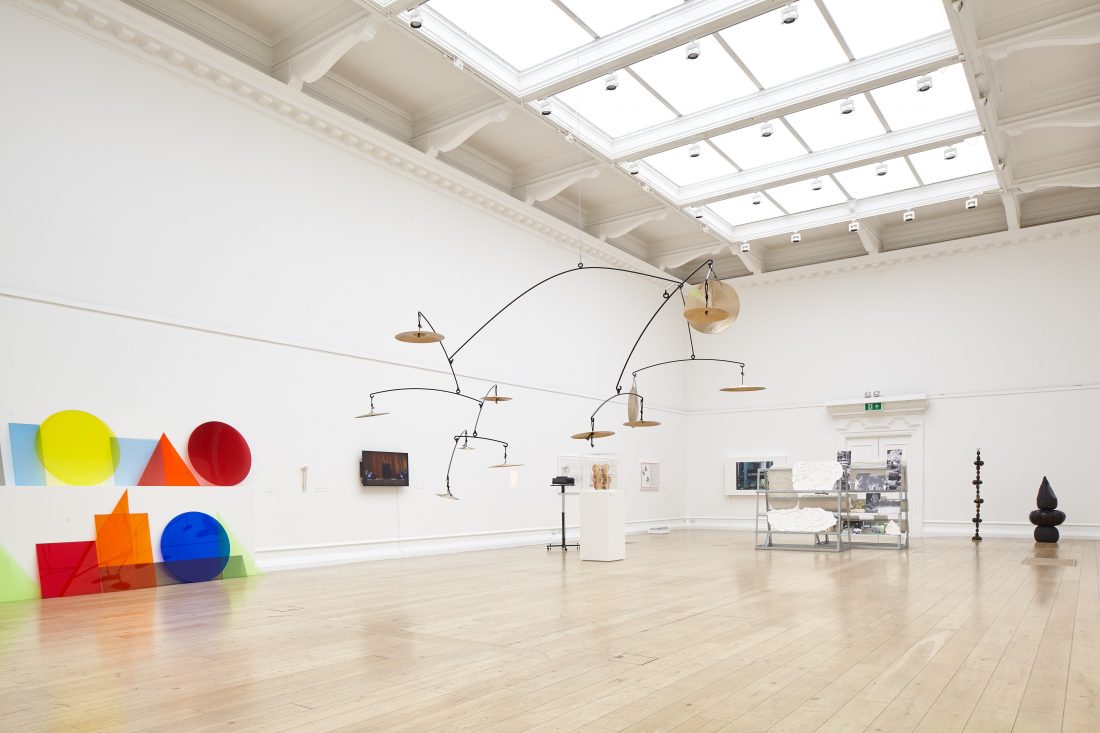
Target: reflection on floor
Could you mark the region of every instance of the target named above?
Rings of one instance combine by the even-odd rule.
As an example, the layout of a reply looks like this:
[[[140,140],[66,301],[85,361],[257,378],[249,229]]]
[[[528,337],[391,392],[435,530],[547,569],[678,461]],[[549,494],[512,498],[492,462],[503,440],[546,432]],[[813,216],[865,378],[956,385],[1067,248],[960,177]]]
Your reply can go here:
[[[548,554],[542,546],[284,572],[203,584],[0,606],[0,729],[13,731],[316,730],[378,731],[861,730],[891,731],[1100,730],[1100,542],[1069,541],[1039,550],[1028,540],[988,539],[977,547],[967,538],[916,540],[908,552],[867,551],[832,554],[756,552],[747,533],[685,531],[633,538],[625,563],[581,563],[576,552]],[[1035,564],[1032,557],[1077,561]]]

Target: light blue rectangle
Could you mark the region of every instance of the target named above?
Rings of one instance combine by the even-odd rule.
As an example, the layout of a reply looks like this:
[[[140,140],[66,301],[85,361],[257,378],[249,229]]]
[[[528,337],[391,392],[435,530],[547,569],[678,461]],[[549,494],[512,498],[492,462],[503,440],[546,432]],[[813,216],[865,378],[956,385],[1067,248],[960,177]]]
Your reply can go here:
[[[29,424],[9,423],[9,435],[11,448],[12,464],[15,485],[26,486],[46,486],[45,470],[38,457],[36,446],[36,440],[40,426],[36,424]]]
[[[149,439],[117,438],[113,439],[117,446],[119,457],[118,465],[115,471],[114,482],[116,486],[125,487],[136,487],[157,445],[157,440]]]

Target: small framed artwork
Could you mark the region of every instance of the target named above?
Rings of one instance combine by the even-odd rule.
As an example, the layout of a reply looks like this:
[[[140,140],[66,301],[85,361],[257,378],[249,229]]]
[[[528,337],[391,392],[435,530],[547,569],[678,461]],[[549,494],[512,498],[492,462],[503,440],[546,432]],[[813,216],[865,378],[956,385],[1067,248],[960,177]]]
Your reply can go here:
[[[756,490],[760,470],[780,466],[787,465],[785,456],[775,455],[766,455],[764,456],[748,456],[726,457],[725,462],[725,495],[732,496]]]
[[[659,463],[653,462],[642,462],[640,476],[640,489],[643,491],[657,491],[659,488],[659,476],[660,468]]]

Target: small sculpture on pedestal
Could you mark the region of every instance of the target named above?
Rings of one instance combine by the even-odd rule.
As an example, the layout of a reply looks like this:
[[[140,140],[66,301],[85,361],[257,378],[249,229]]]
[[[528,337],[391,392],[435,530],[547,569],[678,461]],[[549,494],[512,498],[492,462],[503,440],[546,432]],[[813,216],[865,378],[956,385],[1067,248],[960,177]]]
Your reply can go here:
[[[976,494],[974,501],[976,508],[976,514],[972,521],[975,525],[975,534],[972,539],[974,541],[982,541],[980,534],[980,525],[982,521],[980,517],[980,512],[981,506],[984,502],[980,495],[980,488],[983,482],[980,475],[981,469],[984,463],[981,458],[981,453],[979,448],[974,464],[976,468],[976,478],[972,483],[975,487]]]
[[[1059,539],[1059,531],[1056,526],[1063,523],[1066,517],[1064,512],[1057,510],[1058,500],[1046,477],[1044,477],[1037,495],[1037,503],[1038,509],[1031,512],[1029,516],[1030,521],[1035,525],[1034,538],[1036,542],[1045,543],[1057,543]]]

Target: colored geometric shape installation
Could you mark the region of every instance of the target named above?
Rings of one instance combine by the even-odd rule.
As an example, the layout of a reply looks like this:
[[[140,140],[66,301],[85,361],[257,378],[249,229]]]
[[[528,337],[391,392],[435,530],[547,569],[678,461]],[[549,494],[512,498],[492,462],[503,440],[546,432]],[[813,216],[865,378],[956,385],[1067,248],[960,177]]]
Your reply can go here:
[[[0,545],[0,603],[5,602],[39,598],[41,594],[38,585],[4,548]]]
[[[242,564],[243,576],[261,575],[263,572],[259,567],[253,556],[238,539],[220,513],[215,516],[225,531],[230,543],[230,565],[233,565],[233,558],[239,558]],[[228,567],[222,577],[229,577],[229,569]],[[231,577],[239,577],[235,575]]]
[[[114,448],[114,435],[106,424],[94,415],[78,410],[67,410],[53,414],[42,423],[38,431],[36,446],[38,458],[48,473],[62,482],[72,485],[89,486],[101,484],[112,476],[118,464],[118,457]]]
[[[8,429],[11,448],[12,464],[15,485],[26,486],[46,486],[45,470],[38,456],[36,447],[39,425],[31,424],[9,423]]]
[[[149,527],[149,519],[147,514],[130,514],[128,506],[128,492],[124,492],[111,515],[95,515],[97,564],[101,568],[152,564],[153,558]]]
[[[182,583],[201,582],[217,578],[226,567],[230,554],[230,541],[224,528],[213,516],[200,512],[187,512],[174,517],[163,530],[160,544],[165,570]]]
[[[104,593],[157,587],[158,583],[155,563],[120,566],[99,567],[101,588]]]
[[[115,471],[114,482],[116,486],[137,486],[145,469],[148,464],[159,441],[152,439],[116,438],[115,443],[116,450],[119,457],[118,465]]]
[[[206,422],[194,429],[188,441],[187,451],[191,464],[199,475],[211,484],[221,486],[231,486],[239,484],[249,473],[251,466],[251,454],[247,441],[235,428],[223,422]]]
[[[198,486],[199,484],[178,453],[166,436],[162,434],[137,485],[142,486]]]
[[[42,598],[51,598],[100,593],[101,589],[100,574],[96,554],[96,543],[92,541],[49,543],[36,545],[41,593]]]

